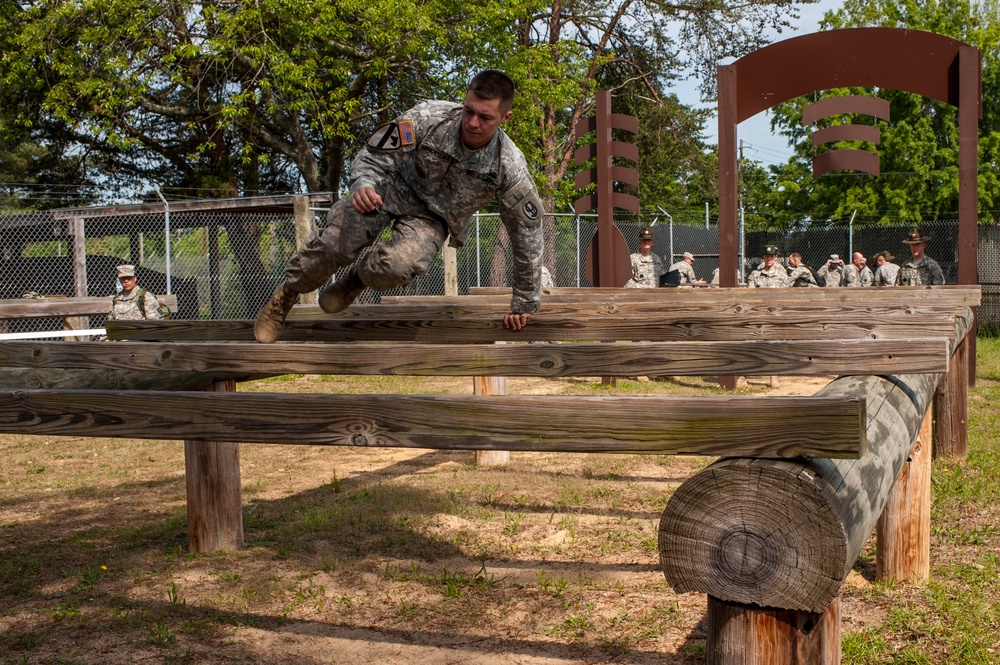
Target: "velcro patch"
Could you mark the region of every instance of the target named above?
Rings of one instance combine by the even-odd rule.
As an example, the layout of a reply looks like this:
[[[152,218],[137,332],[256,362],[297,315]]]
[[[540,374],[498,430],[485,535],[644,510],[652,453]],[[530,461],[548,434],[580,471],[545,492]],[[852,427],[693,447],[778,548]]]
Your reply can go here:
[[[533,200],[527,200],[523,205],[523,210],[526,217],[533,220],[538,218],[539,213],[539,209],[535,204]]]
[[[404,120],[399,123],[399,135],[401,143],[404,146],[412,145],[415,142],[413,130],[413,124],[411,120]]]
[[[395,150],[401,148],[401,143],[399,133],[399,128],[396,123],[391,123],[378,129],[370,138],[367,145],[372,148],[380,150]],[[412,125],[410,132],[412,136]]]

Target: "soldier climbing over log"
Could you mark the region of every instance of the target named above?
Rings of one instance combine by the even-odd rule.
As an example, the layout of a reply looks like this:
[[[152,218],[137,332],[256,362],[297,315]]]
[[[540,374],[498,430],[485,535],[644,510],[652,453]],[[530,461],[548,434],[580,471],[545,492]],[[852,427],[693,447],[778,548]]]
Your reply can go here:
[[[273,343],[279,338],[285,318],[299,295],[320,288],[339,268],[351,265],[367,247],[366,256],[350,270],[345,278],[320,291],[319,306],[330,314],[348,308],[367,286],[379,292],[405,284],[426,271],[449,235],[453,246],[461,246],[469,233],[471,215],[495,198],[500,208],[500,216],[513,244],[514,281],[510,312],[504,316],[505,327],[519,331],[540,307],[540,295],[544,209],[522,153],[500,127],[511,117],[515,86],[505,73],[486,69],[471,80],[463,104],[441,101],[423,101],[374,133],[352,163],[349,195],[336,203],[327,215],[327,226],[314,234],[287,264],[285,278],[256,317],[254,333],[258,343]],[[391,224],[391,239],[382,239],[382,231]]]

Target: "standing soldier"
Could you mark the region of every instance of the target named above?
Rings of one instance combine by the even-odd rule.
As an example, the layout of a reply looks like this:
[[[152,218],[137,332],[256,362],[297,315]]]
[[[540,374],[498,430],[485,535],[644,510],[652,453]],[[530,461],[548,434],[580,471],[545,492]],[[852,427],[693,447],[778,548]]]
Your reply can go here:
[[[822,281],[824,287],[840,287],[842,284],[842,280],[844,272],[844,265],[838,254],[832,254],[826,263],[819,269],[818,274]]]
[[[510,119],[515,86],[505,73],[486,69],[471,80],[463,104],[425,100],[375,132],[352,162],[349,195],[336,203],[327,214],[327,226],[315,233],[287,264],[285,278],[256,317],[254,333],[258,343],[274,343],[280,335],[284,321],[299,294],[319,289],[339,268],[351,265],[367,247],[366,255],[343,279],[321,291],[318,302],[323,310],[332,314],[349,307],[367,286],[379,292],[405,284],[426,272],[450,233],[452,246],[461,246],[467,238],[473,214],[495,199],[513,248],[514,282],[509,314],[504,315],[504,326],[519,331],[539,308],[543,238],[542,217],[544,210],[522,153],[500,127]],[[381,238],[386,227],[391,225],[391,239]]]
[[[922,235],[918,228],[912,228],[903,242],[909,245],[912,257],[902,263],[896,277],[896,286],[942,285],[946,283],[939,264],[933,259],[925,255],[926,242],[931,238]]]
[[[867,287],[872,285],[874,278],[871,270],[867,267],[865,258],[861,252],[854,252],[852,256],[852,263],[845,267],[842,279],[842,285],[846,287]]]
[[[789,269],[788,274],[789,283],[793,287],[819,287],[818,282],[811,268],[803,264],[800,253],[794,252],[788,256]]]
[[[777,263],[778,250],[776,246],[769,245],[764,248],[763,263],[748,276],[747,285],[752,288],[771,288],[788,287],[790,283],[786,269],[781,265]]]
[[[660,257],[651,252],[653,244],[653,233],[651,228],[645,227],[640,230],[639,239],[639,251],[631,254],[632,278],[625,284],[625,288],[655,288],[659,286],[659,277],[666,272]]]
[[[144,288],[138,287],[135,266],[128,264],[116,266],[117,278],[123,289],[113,297],[107,318],[114,320],[158,320],[163,318],[156,296]]]
[[[896,277],[899,270],[899,265],[892,263],[895,257],[888,251],[884,251],[876,254],[874,258],[877,267],[874,274],[873,283],[874,286],[895,286]]]

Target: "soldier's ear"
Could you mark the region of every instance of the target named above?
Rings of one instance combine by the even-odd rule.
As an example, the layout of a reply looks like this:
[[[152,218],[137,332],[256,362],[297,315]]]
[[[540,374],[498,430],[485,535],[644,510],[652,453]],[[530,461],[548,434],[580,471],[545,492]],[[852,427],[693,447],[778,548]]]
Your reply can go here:
[[[501,125],[506,123],[512,116],[512,111],[508,110],[503,116],[500,122]]]

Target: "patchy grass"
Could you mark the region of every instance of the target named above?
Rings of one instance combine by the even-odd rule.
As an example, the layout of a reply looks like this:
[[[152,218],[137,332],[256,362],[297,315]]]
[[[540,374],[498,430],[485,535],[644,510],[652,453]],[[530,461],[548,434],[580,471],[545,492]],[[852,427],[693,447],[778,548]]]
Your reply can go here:
[[[672,592],[659,569],[656,539],[660,514],[674,489],[711,459],[652,456],[515,453],[506,468],[476,467],[471,452],[244,445],[241,454],[246,548],[197,556],[187,553],[183,447],[178,442],[15,436],[0,436],[0,663],[125,663],[418,662],[541,663],[545,662],[704,663],[704,596]],[[967,462],[935,461],[931,583],[921,586],[874,585],[874,547],[866,547],[843,591],[844,663],[1000,663],[997,478],[996,416],[991,410],[1000,389],[1000,342],[980,339],[980,379],[970,398],[970,454]],[[393,377],[307,377],[292,375],[239,386],[241,391],[413,393],[472,393],[472,379]],[[609,387],[596,379],[508,379],[511,394],[721,394],[712,379],[622,380]],[[757,381],[741,393],[764,394],[775,390]]]

